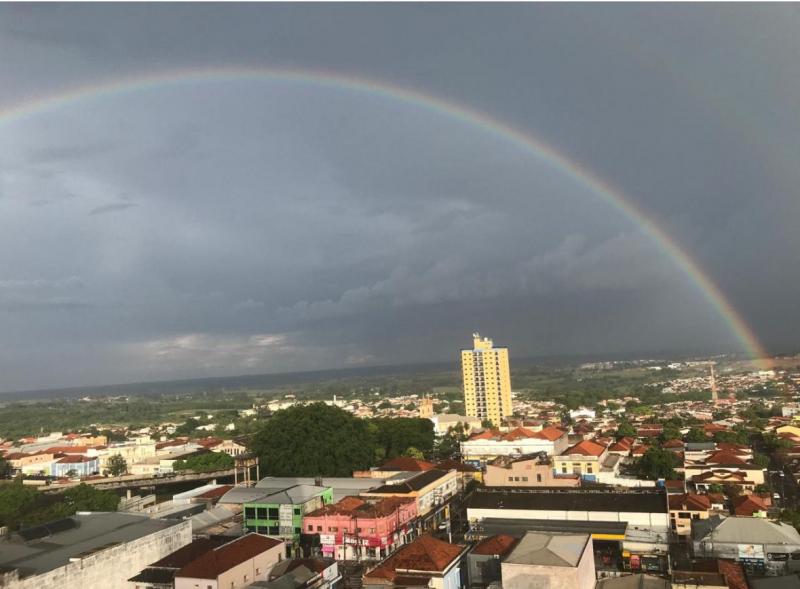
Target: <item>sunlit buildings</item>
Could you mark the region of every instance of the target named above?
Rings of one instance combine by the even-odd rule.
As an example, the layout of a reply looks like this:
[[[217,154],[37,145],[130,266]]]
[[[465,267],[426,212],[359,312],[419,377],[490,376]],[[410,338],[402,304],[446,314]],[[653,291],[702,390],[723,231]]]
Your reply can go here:
[[[495,348],[491,339],[482,337],[477,333],[473,333],[474,345],[473,349],[461,350],[462,373],[466,412],[467,416],[488,420],[495,426],[499,426],[503,417],[512,415],[511,387],[508,354],[508,348]]]

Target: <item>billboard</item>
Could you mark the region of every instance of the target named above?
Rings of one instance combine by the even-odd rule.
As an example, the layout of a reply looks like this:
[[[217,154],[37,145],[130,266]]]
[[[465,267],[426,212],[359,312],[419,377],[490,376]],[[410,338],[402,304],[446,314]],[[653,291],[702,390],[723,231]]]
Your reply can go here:
[[[765,557],[763,545],[743,544],[739,544],[737,547],[737,552],[739,560],[749,561],[758,560],[763,561]]]

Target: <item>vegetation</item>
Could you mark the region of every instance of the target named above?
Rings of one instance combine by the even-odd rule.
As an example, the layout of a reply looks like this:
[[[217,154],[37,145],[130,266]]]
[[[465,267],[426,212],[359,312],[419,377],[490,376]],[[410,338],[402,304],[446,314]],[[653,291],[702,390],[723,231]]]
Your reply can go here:
[[[637,477],[650,480],[669,479],[673,479],[677,478],[675,470],[677,462],[674,452],[657,447],[651,447],[646,451],[642,457],[635,461],[633,466],[633,470]]]
[[[432,454],[434,438],[432,424],[429,420],[408,418],[363,420],[335,407],[320,403],[297,406],[276,412],[253,437],[252,449],[259,456],[262,472],[276,476],[350,476],[354,470],[365,470],[377,461],[407,454],[428,455]]]
[[[211,472],[219,470],[225,470],[233,468],[234,464],[234,458],[227,454],[222,452],[210,452],[191,456],[185,460],[178,460],[174,465],[174,470],[190,470],[200,472]]]
[[[126,473],[127,471],[127,463],[125,459],[119,454],[115,454],[110,457],[107,464],[109,473],[112,476],[116,477]]]
[[[79,511],[116,511],[120,499],[113,491],[100,491],[88,485],[82,484],[57,494],[46,494],[32,487],[23,485],[19,482],[0,486],[0,526],[6,526],[14,530],[70,516]]]

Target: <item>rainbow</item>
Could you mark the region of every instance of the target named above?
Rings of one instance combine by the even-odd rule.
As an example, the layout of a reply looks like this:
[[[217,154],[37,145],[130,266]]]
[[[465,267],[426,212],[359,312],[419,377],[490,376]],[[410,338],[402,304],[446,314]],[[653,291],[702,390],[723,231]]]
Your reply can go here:
[[[452,119],[490,134],[519,148],[564,174],[577,183],[600,197],[633,222],[658,245],[660,249],[689,279],[725,322],[741,346],[753,360],[766,367],[769,356],[752,330],[715,283],[678,243],[663,230],[623,193],[550,145],[493,117],[463,105],[425,94],[419,91],[400,87],[383,82],[344,74],[308,69],[288,69],[233,67],[169,70],[157,73],[107,80],[76,87],[44,97],[30,99],[9,107],[0,107],[0,127],[46,111],[73,105],[85,100],[109,97],[133,92],[189,83],[260,80],[299,83],[365,93],[416,107]]]

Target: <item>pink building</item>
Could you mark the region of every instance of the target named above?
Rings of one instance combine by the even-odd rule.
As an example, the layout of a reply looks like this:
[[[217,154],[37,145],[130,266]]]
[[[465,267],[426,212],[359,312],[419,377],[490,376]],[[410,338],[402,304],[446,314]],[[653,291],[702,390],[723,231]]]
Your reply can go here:
[[[330,557],[340,560],[354,559],[358,556],[369,556],[375,558],[383,558],[408,541],[413,533],[413,523],[417,516],[417,503],[413,497],[388,497],[375,502],[367,502],[364,498],[349,496],[335,504],[327,505],[308,514],[303,519],[303,533],[319,535],[323,556]]]

